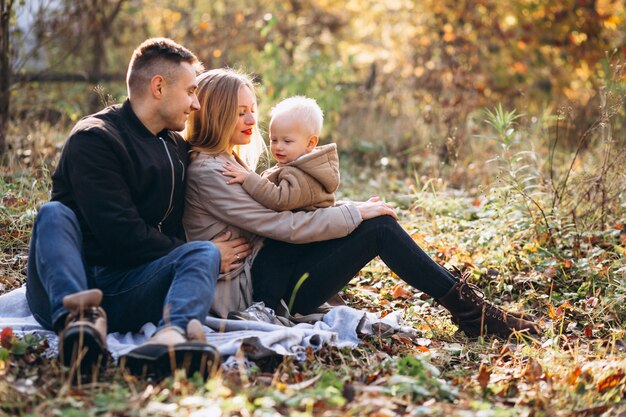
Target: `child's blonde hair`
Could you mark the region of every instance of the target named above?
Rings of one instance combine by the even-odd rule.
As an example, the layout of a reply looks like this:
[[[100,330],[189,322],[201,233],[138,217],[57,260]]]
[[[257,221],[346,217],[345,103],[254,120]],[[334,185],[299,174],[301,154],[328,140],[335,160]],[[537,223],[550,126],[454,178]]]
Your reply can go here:
[[[304,126],[310,130],[309,134],[313,135],[320,136],[323,125],[323,113],[320,107],[314,99],[303,96],[294,96],[283,100],[271,109],[271,120],[283,114],[289,114],[293,117],[297,117],[304,121]]]

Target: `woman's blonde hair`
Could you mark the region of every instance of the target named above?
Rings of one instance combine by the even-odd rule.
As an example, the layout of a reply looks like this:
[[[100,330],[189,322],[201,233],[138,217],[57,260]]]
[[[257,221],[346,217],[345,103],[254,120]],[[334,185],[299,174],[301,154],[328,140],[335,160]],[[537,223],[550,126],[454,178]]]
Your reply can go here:
[[[199,151],[211,154],[218,154],[229,150],[231,138],[235,131],[238,117],[238,95],[241,87],[247,87],[256,96],[255,88],[251,78],[245,74],[229,68],[208,70],[197,77],[198,87],[196,92],[200,105],[200,110],[193,112],[188,120],[184,135],[186,141],[193,147],[192,151]],[[254,126],[250,144],[245,146],[235,146],[234,151],[251,169],[255,168],[261,155],[265,149],[265,145],[259,131],[258,123]]]

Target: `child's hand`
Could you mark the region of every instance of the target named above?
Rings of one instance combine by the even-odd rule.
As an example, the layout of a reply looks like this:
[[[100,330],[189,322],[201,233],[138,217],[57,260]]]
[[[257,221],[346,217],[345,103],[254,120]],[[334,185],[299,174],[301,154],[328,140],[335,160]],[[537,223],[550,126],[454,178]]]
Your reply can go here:
[[[223,165],[224,170],[226,170],[221,173],[226,176],[232,177],[232,179],[227,181],[227,184],[235,184],[237,183],[242,184],[246,178],[251,172],[245,169],[245,168],[228,163]]]

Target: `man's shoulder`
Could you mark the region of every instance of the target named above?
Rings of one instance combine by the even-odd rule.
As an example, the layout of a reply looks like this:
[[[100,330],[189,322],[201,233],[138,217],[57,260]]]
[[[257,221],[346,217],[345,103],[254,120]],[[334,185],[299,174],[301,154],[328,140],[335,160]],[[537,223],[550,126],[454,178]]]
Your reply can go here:
[[[122,104],[110,106],[96,113],[84,117],[76,123],[70,134],[70,137],[83,133],[92,133],[96,134],[100,132],[107,132],[112,133],[120,130],[122,123],[121,110]]]

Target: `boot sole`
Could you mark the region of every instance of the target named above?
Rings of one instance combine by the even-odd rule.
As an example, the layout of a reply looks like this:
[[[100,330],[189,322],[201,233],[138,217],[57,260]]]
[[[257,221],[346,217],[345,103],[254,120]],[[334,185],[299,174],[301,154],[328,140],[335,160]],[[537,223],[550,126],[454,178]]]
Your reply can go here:
[[[70,368],[71,372],[75,373],[76,379],[87,378],[98,373],[106,364],[107,351],[100,339],[99,335],[96,330],[85,326],[77,326],[66,329],[63,333],[61,343],[59,347],[60,357],[64,366]]]
[[[198,372],[203,379],[208,378],[216,372],[222,362],[219,353],[213,346],[200,342],[186,342],[172,346],[157,344],[146,344],[134,349],[120,359],[120,365],[125,368],[133,375],[144,377],[154,377],[159,379],[173,375],[176,370],[184,370],[188,378]]]

